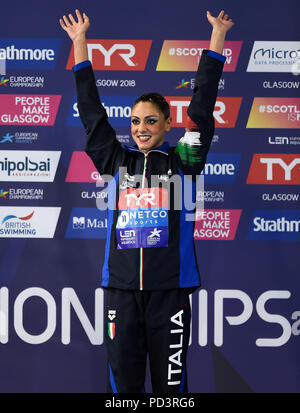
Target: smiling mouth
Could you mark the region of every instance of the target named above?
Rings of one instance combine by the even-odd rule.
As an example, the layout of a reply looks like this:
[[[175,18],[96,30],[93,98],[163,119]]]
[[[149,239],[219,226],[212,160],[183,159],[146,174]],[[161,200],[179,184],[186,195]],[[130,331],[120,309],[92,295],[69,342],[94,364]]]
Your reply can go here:
[[[141,135],[139,136],[138,137],[138,138],[141,143],[144,143],[150,140],[151,138],[151,136],[149,135]]]

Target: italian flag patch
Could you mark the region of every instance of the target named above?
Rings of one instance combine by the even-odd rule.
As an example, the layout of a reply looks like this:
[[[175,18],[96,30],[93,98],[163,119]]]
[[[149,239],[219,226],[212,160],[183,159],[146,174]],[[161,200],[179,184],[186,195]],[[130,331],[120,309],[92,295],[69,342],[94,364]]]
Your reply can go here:
[[[114,339],[115,335],[115,323],[111,322],[109,322],[108,325],[108,336],[111,338],[109,339]]]
[[[194,132],[186,131],[184,136],[180,139],[177,145],[175,150],[179,155],[181,159],[184,164],[194,164],[198,162],[201,162],[202,158],[199,153],[199,148],[202,144],[200,140],[200,132]]]

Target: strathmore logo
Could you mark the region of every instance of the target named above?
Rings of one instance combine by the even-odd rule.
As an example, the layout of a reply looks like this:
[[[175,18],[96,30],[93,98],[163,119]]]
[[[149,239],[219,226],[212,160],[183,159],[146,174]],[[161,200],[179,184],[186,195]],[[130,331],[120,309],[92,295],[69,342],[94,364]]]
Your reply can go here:
[[[138,96],[101,96],[101,102],[107,113],[111,126],[130,126],[131,109],[133,104],[137,97]],[[67,126],[81,126],[82,128],[82,123],[80,119],[77,101],[77,97],[74,97],[69,113],[67,120]]]
[[[285,185],[300,185],[300,154],[255,154],[254,153],[247,180],[247,184],[262,184]]]
[[[247,128],[269,128],[267,129],[276,128],[274,129],[290,128],[295,129],[300,128],[300,98],[258,98],[254,98],[249,117],[247,124]]]
[[[34,69],[38,70],[45,69],[54,69],[60,46],[62,40],[58,39],[49,39],[27,38],[0,38],[0,60],[5,60],[7,69]]]
[[[202,52],[205,49],[209,49],[209,41],[187,40],[165,40],[163,44],[156,71],[191,71],[196,72]],[[242,44],[242,41],[225,41],[223,50],[223,54],[226,58],[224,67],[224,71],[235,71]]]
[[[152,41],[153,40],[131,40],[123,39],[119,40],[113,39],[87,39],[88,57],[92,64],[94,70],[121,70],[132,71],[130,70],[143,71],[145,68],[146,64]],[[74,65],[74,50],[72,45],[66,68],[67,70],[71,70]]]
[[[216,128],[234,128],[238,115],[242,99],[241,97],[218,97],[214,109],[214,114],[215,124]],[[187,119],[187,109],[191,100],[191,97],[165,96],[170,106],[170,114],[172,118],[172,127],[184,127],[186,123]]]
[[[252,218],[249,228],[247,238],[249,240],[275,240],[296,241],[300,241],[300,214],[299,210],[254,210]]]
[[[240,162],[241,154],[237,153],[209,153],[203,170],[201,174],[205,175],[204,182],[208,184],[215,184],[222,183],[220,184],[234,183],[237,172]]]

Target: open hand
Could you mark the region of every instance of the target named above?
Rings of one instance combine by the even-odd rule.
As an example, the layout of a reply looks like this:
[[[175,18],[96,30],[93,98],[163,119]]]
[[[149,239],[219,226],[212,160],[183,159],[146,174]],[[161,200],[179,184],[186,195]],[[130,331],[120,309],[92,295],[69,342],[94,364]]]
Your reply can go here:
[[[77,23],[72,14],[69,14],[68,17],[64,15],[62,19],[59,19],[60,24],[63,29],[67,32],[71,40],[73,41],[82,36],[85,36],[85,34],[90,26],[90,24],[88,16],[87,16],[84,12],[82,16],[80,12],[77,8],[75,11],[77,18]]]
[[[207,11],[207,18],[209,22],[213,27],[213,29],[224,32],[225,34],[234,24],[235,23],[231,20],[233,19],[228,19],[228,14],[224,14],[224,10],[221,10],[221,11],[217,17],[213,17],[209,11]]]

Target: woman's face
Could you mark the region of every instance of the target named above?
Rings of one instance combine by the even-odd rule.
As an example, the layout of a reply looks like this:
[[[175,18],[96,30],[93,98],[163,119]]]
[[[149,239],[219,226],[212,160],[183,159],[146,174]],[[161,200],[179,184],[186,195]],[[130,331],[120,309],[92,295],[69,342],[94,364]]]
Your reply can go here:
[[[139,149],[145,153],[161,145],[164,140],[165,132],[170,130],[171,124],[171,119],[170,117],[166,119],[163,113],[154,105],[150,102],[140,102],[132,108],[131,117],[131,134]]]

